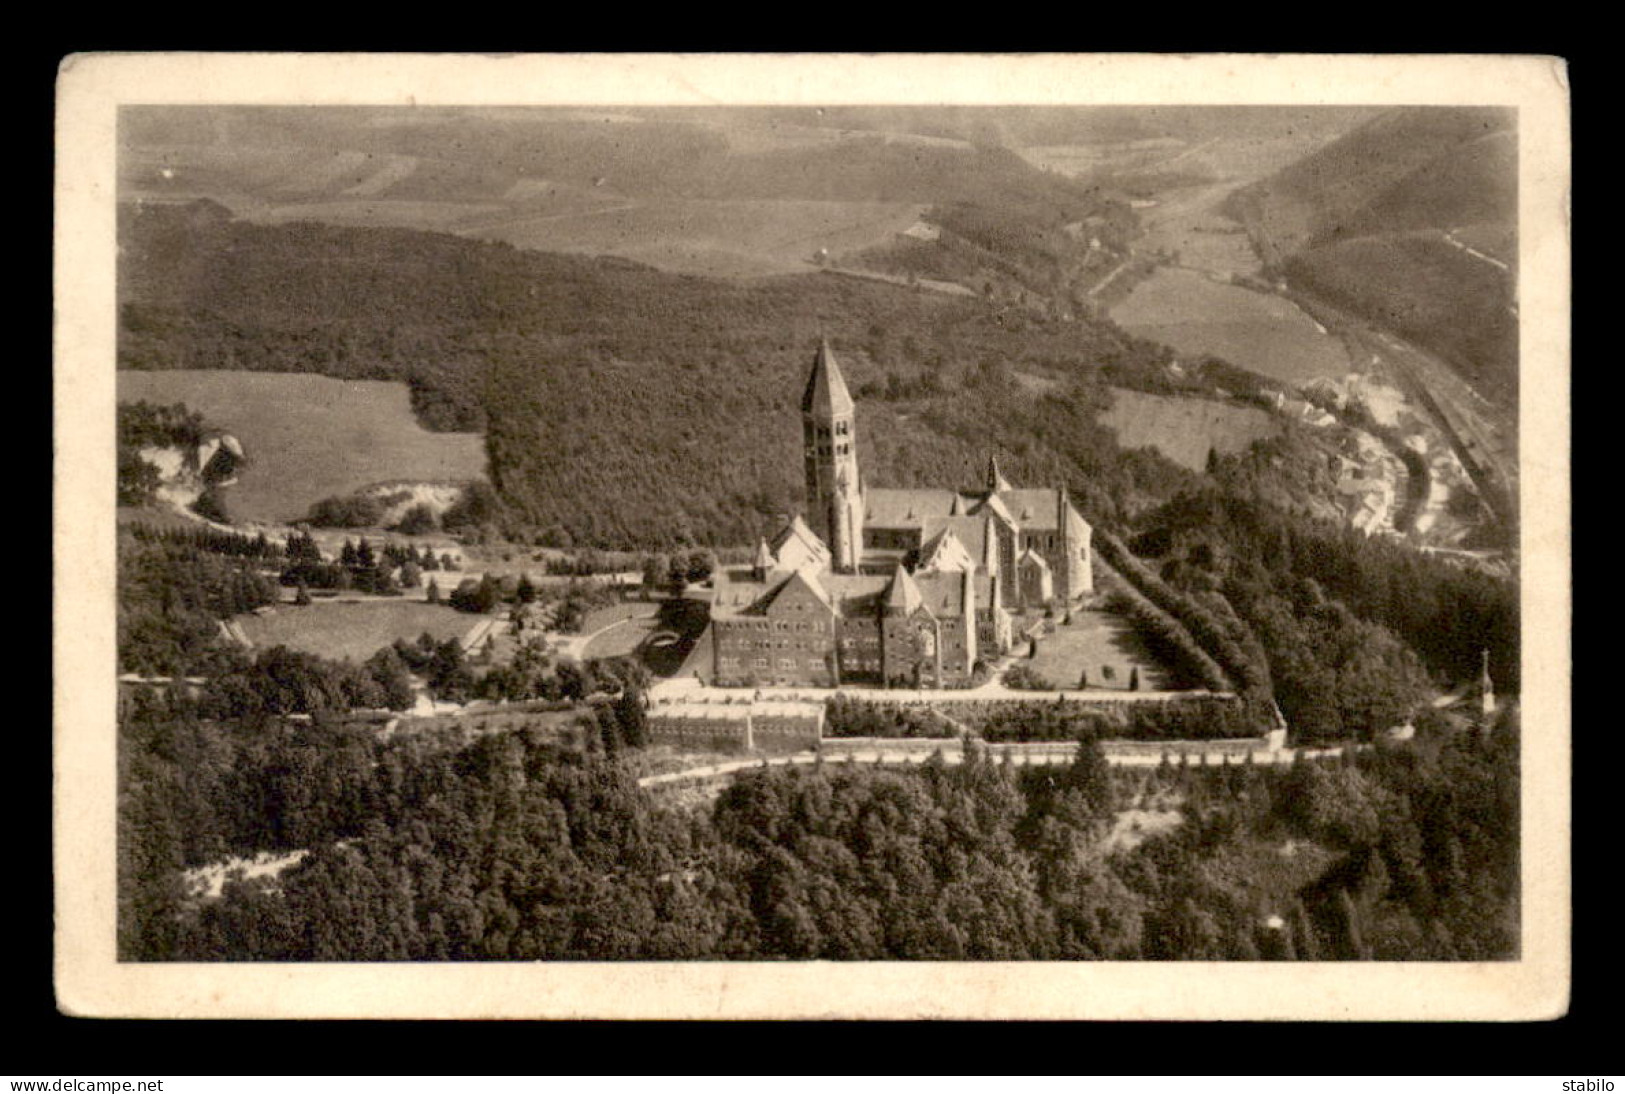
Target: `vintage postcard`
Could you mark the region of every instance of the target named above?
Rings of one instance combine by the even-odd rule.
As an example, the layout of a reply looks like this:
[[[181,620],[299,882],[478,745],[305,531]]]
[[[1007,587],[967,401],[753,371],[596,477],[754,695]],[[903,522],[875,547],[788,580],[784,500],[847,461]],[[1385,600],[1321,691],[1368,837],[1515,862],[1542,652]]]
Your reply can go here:
[[[65,61],[58,89],[55,534],[77,561],[55,584],[57,1000],[73,1015],[173,1017],[1544,1019],[1567,1010],[1570,962],[1569,111],[1563,60],[1517,56],[813,55],[105,55]]]

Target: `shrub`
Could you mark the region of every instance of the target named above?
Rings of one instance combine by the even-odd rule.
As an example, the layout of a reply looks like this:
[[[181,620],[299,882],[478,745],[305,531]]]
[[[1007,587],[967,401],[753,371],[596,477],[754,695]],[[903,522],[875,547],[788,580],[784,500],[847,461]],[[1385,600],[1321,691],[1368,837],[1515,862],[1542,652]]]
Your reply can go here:
[[[1007,687],[1018,690],[1046,691],[1057,690],[1055,683],[1037,672],[1029,665],[1018,663],[1005,673],[1004,682]]]
[[[383,507],[377,499],[363,495],[352,495],[347,497],[331,497],[320,500],[312,506],[308,518],[309,523],[317,527],[348,528],[375,527],[383,517]]]
[[[394,530],[404,535],[422,535],[434,532],[439,528],[433,510],[427,504],[419,504],[408,509],[399,522],[395,525]]]

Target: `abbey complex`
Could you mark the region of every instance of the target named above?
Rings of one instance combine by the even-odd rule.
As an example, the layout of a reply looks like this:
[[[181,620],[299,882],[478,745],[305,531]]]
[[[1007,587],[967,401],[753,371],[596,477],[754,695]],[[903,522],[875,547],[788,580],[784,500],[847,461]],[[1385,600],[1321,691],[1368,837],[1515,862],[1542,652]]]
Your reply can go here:
[[[832,687],[847,683],[937,687],[964,685],[980,660],[992,660],[1010,648],[1014,613],[1064,604],[1093,591],[1091,528],[1072,505],[1064,488],[1014,488],[991,459],[981,489],[881,489],[864,483],[857,458],[855,406],[827,340],[817,351],[801,404],[808,517],[796,516],[769,542],[759,543],[752,564],[717,569],[712,613],[715,683],[725,686],[784,685]]]

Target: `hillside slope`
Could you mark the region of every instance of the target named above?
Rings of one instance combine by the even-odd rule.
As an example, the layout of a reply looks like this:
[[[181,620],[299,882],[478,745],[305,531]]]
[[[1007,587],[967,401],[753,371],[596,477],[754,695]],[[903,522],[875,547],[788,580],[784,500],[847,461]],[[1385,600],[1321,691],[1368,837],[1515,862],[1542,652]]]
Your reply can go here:
[[[1405,108],[1390,111],[1264,180],[1238,192],[1235,203],[1261,220],[1275,254],[1282,255],[1372,234],[1430,228],[1444,230],[1488,222],[1511,229],[1516,213],[1515,114],[1501,109]]]
[[[738,282],[672,275],[619,260],[538,253],[431,233],[294,224],[272,227],[201,220],[184,209],[152,207],[125,215],[121,286],[120,368],[250,369],[408,382],[419,418],[433,429],[486,431],[490,475],[516,524],[558,545],[649,546],[750,543],[782,513],[801,504],[799,425],[794,408],[810,354],[822,335],[831,338],[855,388],[900,377],[899,396],[865,398],[859,445],[868,481],[899,485],[975,481],[990,451],[999,451],[1014,479],[1037,484],[1066,479],[1097,521],[1158,500],[1192,481],[1189,474],[1148,453],[1120,454],[1110,432],[1093,419],[1104,384],[1160,372],[1171,353],[1125,335],[1107,323],[1047,321],[984,301],[817,274]],[[1048,376],[1054,395],[1029,392],[1015,373]]]
[[[1516,114],[1508,109],[1414,108],[1393,109],[1269,178],[1237,192],[1228,209],[1247,226],[1270,272],[1407,338],[1443,357],[1485,395],[1511,406],[1517,391],[1516,255],[1517,170]]]

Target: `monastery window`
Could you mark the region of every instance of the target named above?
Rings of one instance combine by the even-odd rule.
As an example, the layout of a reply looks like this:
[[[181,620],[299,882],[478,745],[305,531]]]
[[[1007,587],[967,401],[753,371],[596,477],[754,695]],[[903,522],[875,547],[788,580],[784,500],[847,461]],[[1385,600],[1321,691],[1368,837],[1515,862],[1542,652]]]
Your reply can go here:
[[[766,668],[770,666],[770,660],[765,657],[758,657],[753,660],[754,667],[761,668]]]
[[[837,434],[844,435],[848,434],[849,430],[849,422],[843,419],[835,423],[835,429]]]
[[[793,670],[797,667],[794,658],[781,658],[778,665],[782,669]]]

